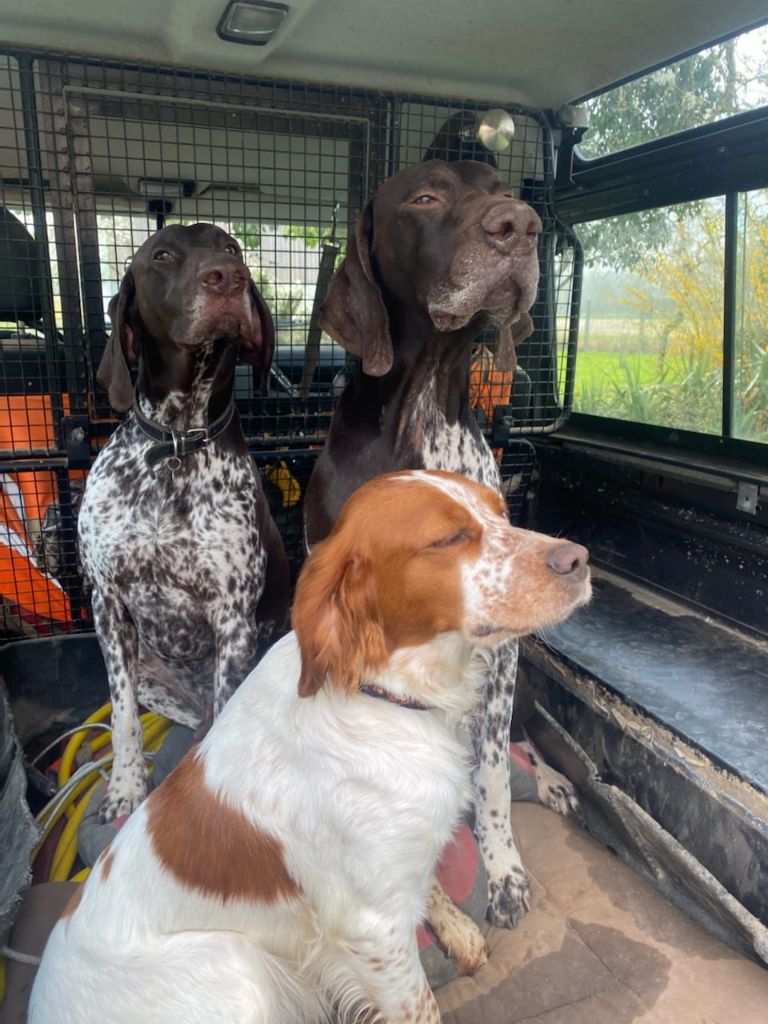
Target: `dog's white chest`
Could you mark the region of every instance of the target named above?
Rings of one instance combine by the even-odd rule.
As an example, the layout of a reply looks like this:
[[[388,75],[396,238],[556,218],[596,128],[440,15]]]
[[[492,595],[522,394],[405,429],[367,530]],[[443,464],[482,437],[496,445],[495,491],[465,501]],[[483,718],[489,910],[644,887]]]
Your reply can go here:
[[[482,435],[474,434],[459,422],[449,424],[442,410],[434,403],[431,393],[427,390],[422,400],[424,404],[422,413],[424,425],[422,433],[421,453],[425,468],[429,470],[443,470],[465,476],[498,490],[501,486],[499,471],[492,452]]]

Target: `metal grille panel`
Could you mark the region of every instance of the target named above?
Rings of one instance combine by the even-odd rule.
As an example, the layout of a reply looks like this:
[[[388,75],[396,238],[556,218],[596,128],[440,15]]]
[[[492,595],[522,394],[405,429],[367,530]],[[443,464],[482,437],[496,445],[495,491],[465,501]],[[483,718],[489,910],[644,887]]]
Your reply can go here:
[[[235,399],[295,568],[301,561],[301,497],[349,364],[344,352],[318,331],[316,313],[356,215],[371,192],[390,174],[431,154],[449,159],[482,157],[485,153],[463,135],[481,111],[506,104],[491,98],[487,104],[238,78],[36,54],[7,53],[0,58],[0,542],[0,607],[6,636],[89,627],[89,617],[76,564],[75,517],[85,471],[116,422],[103,394],[91,382],[109,330],[106,309],[133,252],[158,225],[213,220],[239,238],[252,271],[275,316],[278,337],[275,368],[266,391],[254,382],[250,367],[238,367]],[[516,120],[512,146],[498,157],[499,171],[542,216],[541,291],[534,310],[535,335],[521,347],[515,378],[495,372],[490,355],[496,341],[491,331],[482,338],[473,375],[473,395],[478,414],[503,456],[513,518],[519,516],[520,481],[529,473],[530,447],[513,436],[552,430],[569,411],[575,332],[576,243],[556,221],[552,204],[552,140],[543,115],[506,105]]]

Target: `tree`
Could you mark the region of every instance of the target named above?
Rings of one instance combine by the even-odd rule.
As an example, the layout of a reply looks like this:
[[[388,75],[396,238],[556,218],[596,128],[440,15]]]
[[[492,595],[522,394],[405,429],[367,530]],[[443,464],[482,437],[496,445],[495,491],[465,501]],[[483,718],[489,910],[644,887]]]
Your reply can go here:
[[[707,365],[720,366],[722,362],[723,314],[723,242],[725,221],[723,205],[715,199],[699,204],[698,217],[676,218],[673,231],[664,244],[647,254],[638,268],[640,277],[650,288],[638,287],[628,288],[627,304],[657,321],[662,341],[659,353],[662,364],[666,358],[694,354],[700,356]],[[658,295],[665,298],[669,307],[667,315],[658,316]]]
[[[580,147],[584,156],[590,158],[621,150],[734,114],[744,108],[742,99],[752,72],[744,72],[736,58],[737,40],[733,39],[703,51],[604,93],[588,103],[590,126]]]
[[[696,204],[696,216],[674,218],[663,244],[648,250],[631,273],[623,272],[614,279],[624,288],[619,300],[645,324],[647,350],[639,346],[637,337],[620,333],[621,317],[604,321],[622,343],[618,350],[602,348],[616,357],[602,364],[600,374],[578,380],[580,411],[719,434],[721,428],[723,380],[724,204],[713,198]],[[741,196],[739,214],[739,251],[736,280],[736,342],[733,398],[734,436],[768,443],[768,191],[758,190]]]
[[[253,222],[239,221],[235,221],[230,224],[231,234],[238,239],[245,250],[256,250],[260,248],[262,235],[262,226]]]
[[[321,232],[319,228],[310,225],[296,224],[283,225],[281,229],[282,234],[286,237],[298,240],[302,242],[307,249],[317,249],[321,241]]]
[[[726,117],[765,101],[768,96],[768,31],[763,29],[749,34],[749,46],[744,46],[744,36],[714,46],[605,93],[588,102],[590,127],[579,146],[580,154],[590,159]],[[666,238],[677,230],[677,221],[700,214],[696,203],[643,211],[577,226],[588,266],[599,263],[621,270],[633,270],[639,267],[648,251],[663,247]]]
[[[252,269],[252,276],[253,280],[270,309],[273,317],[288,317],[296,315],[302,315],[306,313],[306,302],[303,288],[299,285],[287,284],[277,282],[264,267]]]
[[[306,302],[303,288],[297,284],[279,282],[264,264],[252,268],[252,276],[253,280],[275,317],[288,317],[305,313]],[[234,221],[229,226],[230,231],[246,251],[252,253],[261,249],[263,238],[274,234],[276,229],[270,226],[247,221]],[[313,247],[311,240],[307,239],[303,233],[299,235],[292,232],[288,225],[277,229],[287,237],[300,237],[309,248]]]

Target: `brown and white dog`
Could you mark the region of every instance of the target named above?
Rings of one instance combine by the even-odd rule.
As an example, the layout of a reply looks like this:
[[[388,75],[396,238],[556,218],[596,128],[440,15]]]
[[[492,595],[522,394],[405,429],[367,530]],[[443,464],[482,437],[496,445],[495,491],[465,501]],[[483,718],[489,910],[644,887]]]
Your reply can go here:
[[[301,574],[293,614],[294,630],[275,645],[228,702],[203,741],[129,819],[52,932],[32,993],[29,1024],[135,1024],[141,1020],[171,1024],[276,1024],[326,1020],[330,1012],[372,1009],[390,1024],[435,1024],[441,1017],[419,961],[415,929],[424,914],[437,860],[471,794],[467,760],[455,727],[481,696],[484,663],[476,652],[560,620],[590,596],[586,549],[509,526],[502,498],[493,489],[445,472],[412,471],[383,475],[352,495],[329,538],[315,547]]]

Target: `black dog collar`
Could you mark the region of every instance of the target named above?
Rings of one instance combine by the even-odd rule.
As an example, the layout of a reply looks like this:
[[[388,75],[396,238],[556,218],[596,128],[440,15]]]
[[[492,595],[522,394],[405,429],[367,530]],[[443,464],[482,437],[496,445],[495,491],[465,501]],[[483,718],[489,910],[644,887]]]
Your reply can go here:
[[[221,435],[231,422],[235,412],[234,402],[230,402],[223,414],[207,426],[179,432],[167,429],[144,415],[135,396],[132,410],[141,431],[156,443],[150,446],[145,454],[145,462],[150,471],[154,473],[159,463],[167,459],[167,467],[172,473],[179,469],[183,457],[205,449],[212,440]]]
[[[433,706],[427,705],[413,698],[399,697],[382,687],[371,684],[362,684],[359,688],[360,692],[377,699],[381,699],[405,708],[422,711],[426,711],[433,710]]]

